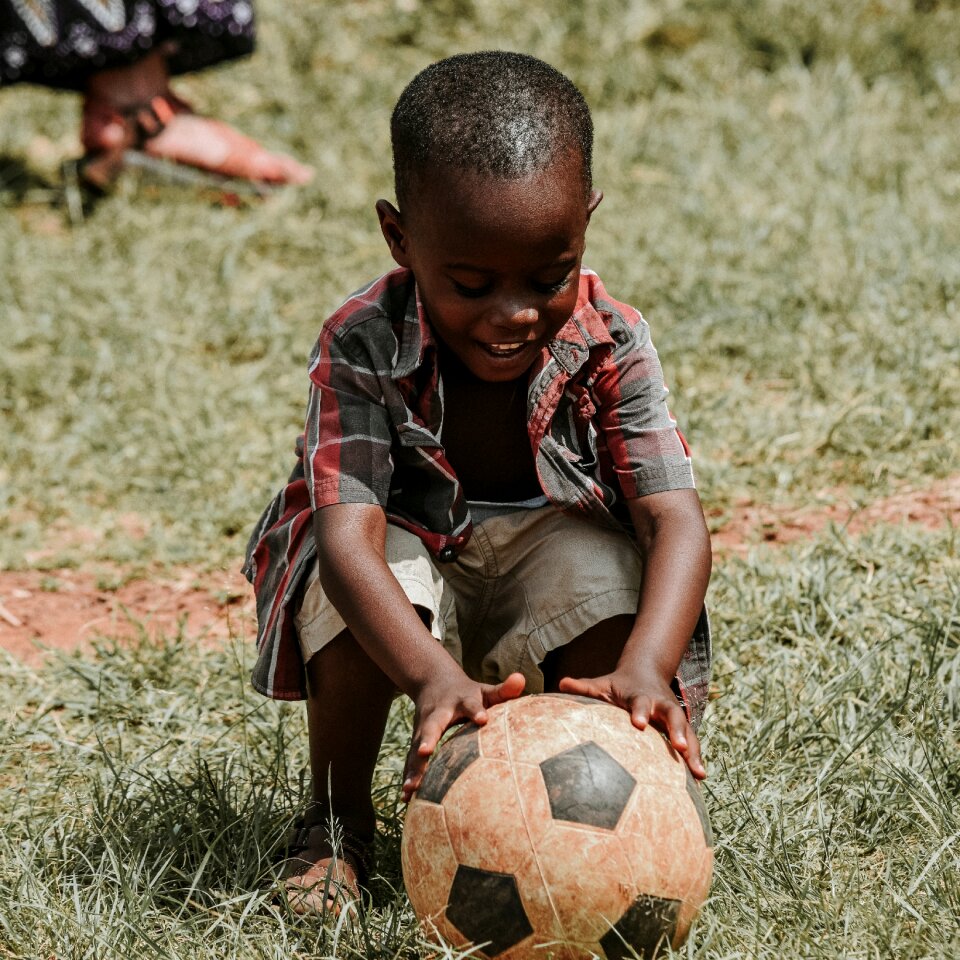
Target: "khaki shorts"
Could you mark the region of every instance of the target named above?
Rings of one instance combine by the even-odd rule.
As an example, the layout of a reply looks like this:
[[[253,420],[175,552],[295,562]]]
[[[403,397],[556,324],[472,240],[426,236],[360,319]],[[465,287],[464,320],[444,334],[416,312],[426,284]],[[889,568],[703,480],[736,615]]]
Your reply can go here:
[[[567,644],[589,628],[615,615],[636,614],[643,561],[636,547],[625,533],[603,528],[546,506],[493,517],[475,526],[472,537],[455,562],[436,564],[418,536],[389,523],[385,554],[389,566],[412,604],[428,612],[430,631],[475,681],[497,683],[516,670],[525,676],[527,693],[543,692],[544,681],[540,666],[548,652]],[[322,591],[315,563],[295,621],[305,662],[345,629],[345,624]]]

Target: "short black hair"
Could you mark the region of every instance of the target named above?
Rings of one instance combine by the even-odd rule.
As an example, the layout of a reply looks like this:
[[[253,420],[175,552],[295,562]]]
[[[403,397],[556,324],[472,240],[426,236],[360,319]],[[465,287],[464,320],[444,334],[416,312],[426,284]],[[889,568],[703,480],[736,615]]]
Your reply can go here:
[[[396,195],[401,209],[417,175],[433,166],[447,166],[514,180],[545,167],[560,153],[576,149],[582,157],[585,194],[592,188],[593,126],[590,111],[580,91],[564,74],[533,56],[507,51],[483,51],[449,57],[432,64],[417,74],[402,93],[392,113],[391,128]]]

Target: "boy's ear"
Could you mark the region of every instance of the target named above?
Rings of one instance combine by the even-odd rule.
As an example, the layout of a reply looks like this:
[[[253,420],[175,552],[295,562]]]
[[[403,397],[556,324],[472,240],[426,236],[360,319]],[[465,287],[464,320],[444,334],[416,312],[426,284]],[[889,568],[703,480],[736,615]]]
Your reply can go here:
[[[393,258],[398,265],[405,268],[410,268],[410,262],[407,253],[407,236],[403,228],[400,212],[390,203],[384,199],[379,199],[375,206],[379,221],[382,234]]]
[[[587,214],[588,223],[592,214],[599,205],[603,198],[603,194],[601,190],[592,189],[588,195]]]

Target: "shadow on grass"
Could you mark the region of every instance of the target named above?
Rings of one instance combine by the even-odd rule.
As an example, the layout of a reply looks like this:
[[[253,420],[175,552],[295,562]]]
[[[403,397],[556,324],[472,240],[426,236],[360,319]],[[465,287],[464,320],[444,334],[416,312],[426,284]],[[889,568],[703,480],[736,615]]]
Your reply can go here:
[[[25,222],[36,224],[36,217],[40,217],[39,233],[61,233],[66,225],[78,226],[93,212],[99,196],[82,187],[77,177],[75,160],[62,164],[60,178],[56,181],[51,181],[23,162],[20,157],[0,153],[0,207],[19,208],[23,211],[30,211]],[[64,215],[64,224],[53,226],[46,217],[49,210]]]
[[[271,868],[282,858],[286,834],[292,820],[289,799],[266,770],[261,778],[252,777],[230,759],[218,763],[197,758],[194,768],[183,773],[143,772],[133,780],[118,775],[93,784],[88,821],[77,829],[73,824],[68,835],[61,823],[55,827],[56,846],[64,852],[63,870],[80,882],[98,883],[119,867],[114,880],[135,885],[142,881],[150,886],[139,892],[159,908],[179,912],[186,908],[207,909],[222,904],[225,898],[264,889],[269,885]]]
[[[21,157],[7,154],[0,154],[0,203],[7,205],[16,205],[32,202],[59,202],[63,194],[62,186],[48,180],[38,172],[27,165]]]
[[[75,855],[64,862],[66,871],[78,877],[91,870],[91,879],[101,875],[99,865],[107,858],[122,863],[152,864],[155,903],[178,909],[190,901],[194,907],[207,908],[222,903],[224,896],[273,891],[277,869],[285,858],[293,826],[306,804],[306,797],[287,782],[280,755],[273,770],[250,770],[229,759],[216,763],[198,757],[193,768],[181,774],[169,772],[143,773],[134,781],[115,780],[93,784],[89,822],[82,833],[57,838],[61,849],[73,848]],[[379,870],[371,885],[374,902],[391,899],[402,884],[400,869],[400,834],[403,823],[398,816],[391,818],[376,838]]]
[[[83,768],[84,813],[80,821],[57,808],[53,821],[39,829],[54,833],[61,869],[81,882],[103,878],[104,863],[149,865],[154,900],[179,909],[187,898],[206,908],[230,895],[238,896],[273,886],[274,869],[283,858],[292,825],[306,805],[310,789],[306,772],[301,769],[299,711],[285,710],[249,691],[242,649],[211,651],[184,634],[182,625],[178,634],[153,636],[144,628],[127,640],[104,638],[94,641],[92,655],[62,654],[50,666],[59,675],[58,696],[47,711],[63,711],[61,719],[72,727],[90,722],[96,745]],[[398,805],[399,790],[394,778],[379,778],[373,799],[381,815],[377,847],[382,883],[373,883],[374,899],[389,898],[401,887],[399,854],[402,814]],[[196,743],[186,754],[179,749],[186,743]]]
[[[138,931],[155,922],[168,929],[205,929],[208,923],[273,930],[279,938],[293,933],[308,940],[311,952],[347,957],[396,957],[406,952],[413,933],[400,873],[400,834],[403,822],[396,808],[396,784],[380,786],[374,800],[387,811],[377,838],[379,871],[370,883],[373,911],[347,933],[334,917],[296,917],[276,894],[278,868],[285,857],[292,826],[307,802],[305,776],[291,776],[292,741],[283,715],[241,734],[245,724],[260,716],[260,701],[248,712],[225,703],[229,734],[211,732],[199,755],[176,757],[176,742],[162,738],[130,757],[110,733],[119,724],[148,738],[151,719],[132,704],[158,708],[149,690],[186,688],[191,646],[183,637],[150,638],[145,635],[122,645],[106,639],[96,646],[95,658],[64,657],[60,662],[73,683],[88,691],[87,697],[66,695],[58,706],[96,721],[97,743],[82,776],[83,812],[69,809],[72,803],[58,804],[52,816],[38,818],[26,832],[38,859],[32,866],[60,895],[70,890],[85,903],[124,905],[122,912]],[[226,669],[215,670],[219,683],[230,686]]]
[[[199,956],[222,956],[216,942],[225,938],[234,943],[251,938],[288,943],[295,954],[349,960],[416,958],[417,929],[411,924],[401,886],[381,877],[375,879],[372,911],[345,911],[339,916],[296,916],[277,895],[276,875],[299,801],[283,778],[282,753],[278,751],[278,769],[248,770],[241,759],[196,760],[186,770],[131,773],[121,758],[102,751],[103,775],[92,783],[83,819],[63,815],[41,827],[31,846],[43,859],[35,865],[46,877],[47,889],[72,901],[81,923],[69,916],[64,922],[73,943],[111,940],[113,955],[145,956],[144,947],[152,948],[155,956],[180,955],[165,948],[165,940],[195,939]],[[98,929],[86,930],[95,917],[103,918]]]

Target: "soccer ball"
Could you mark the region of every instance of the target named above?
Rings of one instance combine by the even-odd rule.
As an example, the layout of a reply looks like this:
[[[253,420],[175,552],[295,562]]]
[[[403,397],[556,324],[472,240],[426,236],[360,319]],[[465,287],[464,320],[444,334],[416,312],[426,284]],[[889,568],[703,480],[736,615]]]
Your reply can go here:
[[[634,956],[653,958],[664,943],[680,946],[706,896],[712,872],[713,838],[698,784],[662,735],[652,728],[636,730],[625,710],[585,697],[557,694],[520,697],[489,709],[486,726],[467,725],[439,746],[407,811],[401,850],[404,881],[413,909],[423,925],[457,948],[477,944],[479,956],[501,960],[618,960]]]

